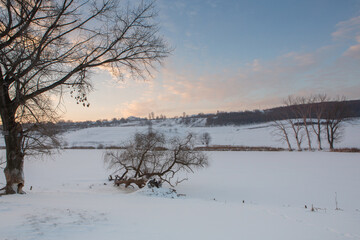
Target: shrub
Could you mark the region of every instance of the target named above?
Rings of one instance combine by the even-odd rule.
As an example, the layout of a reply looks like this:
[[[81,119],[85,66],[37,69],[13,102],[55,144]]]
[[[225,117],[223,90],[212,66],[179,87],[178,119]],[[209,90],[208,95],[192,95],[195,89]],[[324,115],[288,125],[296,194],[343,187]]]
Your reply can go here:
[[[157,177],[173,186],[185,180],[184,178],[174,180],[175,176],[181,171],[193,172],[197,168],[207,167],[208,163],[208,157],[202,152],[194,150],[194,138],[193,134],[189,134],[184,138],[175,138],[167,139],[162,133],[150,131],[146,133],[136,133],[124,148],[124,150],[116,151],[114,150],[105,152],[104,159],[105,163],[108,164],[109,169],[114,169],[116,174],[115,183],[117,185],[124,184],[126,188],[132,184],[136,184],[139,188],[143,187],[148,180],[153,177]]]

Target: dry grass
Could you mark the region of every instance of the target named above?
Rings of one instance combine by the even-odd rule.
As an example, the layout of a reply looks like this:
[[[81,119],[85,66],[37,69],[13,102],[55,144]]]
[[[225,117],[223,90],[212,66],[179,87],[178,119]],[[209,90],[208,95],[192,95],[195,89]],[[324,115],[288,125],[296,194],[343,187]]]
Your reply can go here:
[[[281,148],[270,147],[262,146],[253,147],[249,146],[243,146],[221,145],[212,145],[214,146],[202,147],[197,147],[193,150],[202,151],[270,151],[274,152],[275,151],[288,151],[287,149]],[[83,150],[90,149],[88,150],[95,149],[125,149],[125,147],[123,146],[104,146],[100,147],[86,146],[73,146],[69,147],[65,147],[62,149],[78,149]],[[337,148],[330,151],[333,152],[354,153],[360,153],[360,148]],[[159,151],[164,151],[168,149],[164,148],[160,148],[162,149],[155,149]],[[5,150],[6,148],[2,146],[0,146],[0,150],[1,149]],[[306,151],[306,148],[302,150]]]
[[[89,146],[74,146],[70,147],[64,147],[64,149],[97,149],[95,147]]]
[[[203,147],[198,147],[194,150],[203,151],[285,151],[285,149],[284,148],[280,148],[261,146],[254,147],[246,146],[240,146],[222,145],[213,145],[215,146]]]
[[[360,149],[358,148],[336,148],[338,149],[333,149],[332,152],[338,152],[353,153],[359,153],[360,151]]]

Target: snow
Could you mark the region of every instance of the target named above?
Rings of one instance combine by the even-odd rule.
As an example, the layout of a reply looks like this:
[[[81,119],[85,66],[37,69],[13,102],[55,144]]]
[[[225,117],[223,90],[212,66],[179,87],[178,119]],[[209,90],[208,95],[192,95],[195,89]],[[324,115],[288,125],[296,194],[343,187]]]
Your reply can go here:
[[[188,175],[189,179],[176,187],[176,191],[186,196],[179,198],[173,198],[159,194],[149,196],[147,189],[136,191],[115,187],[106,180],[109,173],[102,161],[103,150],[64,150],[61,155],[54,155],[52,159],[33,159],[26,161],[25,170],[26,178],[25,195],[0,196],[0,239],[37,239],[142,239],[279,239],[360,239],[360,160],[358,153],[304,152],[210,152],[210,167]],[[335,191],[337,193],[340,211],[335,211]],[[167,191],[167,185],[164,189],[154,190],[162,193]],[[319,209],[314,212],[310,211],[311,205]]]
[[[271,123],[256,124],[252,125],[234,126],[204,127],[204,120],[200,120],[193,125],[189,126],[181,124],[177,124],[172,118],[167,120],[156,122],[152,125],[154,130],[160,131],[170,137],[177,136],[184,136],[190,132],[200,135],[208,131],[212,139],[210,145],[226,145],[249,146],[260,146],[279,147],[288,148],[285,142],[278,141],[278,137],[273,134],[274,128]],[[148,127],[140,124],[133,123],[129,128],[128,124],[115,127],[105,127],[89,128],[71,132],[64,134],[63,138],[69,147],[78,146],[93,147],[97,148],[99,145],[108,146],[117,146],[126,140],[130,136],[136,132],[142,132],[147,131]],[[360,119],[356,119],[348,122],[344,122],[344,134],[339,143],[335,143],[335,147],[355,147],[360,148]],[[317,141],[313,137],[312,142],[314,147],[317,148]],[[307,143],[304,138],[303,147],[307,147]],[[324,138],[323,145],[326,149],[327,144]],[[291,142],[294,148],[296,146],[295,142]]]
[[[146,196],[153,197],[158,197],[175,199],[176,198],[181,198],[185,197],[185,195],[179,194],[177,194],[176,190],[172,188],[163,187],[159,188],[153,187],[155,188],[151,188],[147,186],[146,186],[143,188],[138,190],[133,194]]]
[[[115,239],[177,239],[181,240],[216,239],[264,239],[291,240],[324,239],[329,240],[360,239],[360,153],[306,152],[208,152],[211,165],[207,168],[198,170],[193,174],[181,173],[189,179],[176,186],[177,195],[165,183],[162,189],[126,189],[114,186],[106,178],[114,172],[107,169],[102,160],[104,151],[100,149],[88,150],[65,150],[50,157],[26,159],[25,164],[25,195],[0,196],[0,240],[12,240]],[[154,129],[159,130],[170,136],[183,135],[190,131],[198,133],[209,132],[212,137],[212,144],[258,146],[285,146],[278,142],[274,142],[270,127],[266,124],[242,126],[212,127],[189,127],[172,122],[168,124],[154,124]],[[146,131],[147,127],[137,125],[103,128],[92,128],[66,133],[64,138],[70,146],[79,146],[116,145],[136,131]],[[346,124],[344,138],[338,145],[344,147],[360,147],[360,119]],[[5,178],[0,174],[0,187],[4,186]],[[338,207],[342,210],[336,210],[335,194],[337,194]],[[1,149],[0,153],[3,157],[5,152]],[[311,212],[312,205],[317,211]]]
[[[205,119],[199,119],[189,125],[180,124],[176,119],[171,119],[153,121],[153,129],[161,132],[169,137],[180,136],[184,136],[191,132],[200,135],[207,132],[211,135],[211,145],[258,146],[278,147],[287,148],[286,143],[279,141],[279,137],[274,134],[275,129],[271,123],[254,124],[250,125],[234,126],[205,127]],[[135,121],[112,127],[96,127],[88,128],[67,132],[62,135],[62,143],[68,147],[105,147],[118,146],[125,142],[132,135],[137,132],[144,132],[148,130],[148,126],[144,125],[143,121]],[[360,148],[360,117],[343,123],[343,128],[344,132],[340,142],[335,143],[335,147],[353,147]],[[312,140],[313,147],[317,148],[317,142],[314,136]],[[0,146],[5,146],[3,138],[0,138]],[[304,138],[302,146],[307,148],[307,142]],[[323,139],[323,147],[327,148],[326,139]],[[292,146],[295,147],[297,145],[292,141]]]

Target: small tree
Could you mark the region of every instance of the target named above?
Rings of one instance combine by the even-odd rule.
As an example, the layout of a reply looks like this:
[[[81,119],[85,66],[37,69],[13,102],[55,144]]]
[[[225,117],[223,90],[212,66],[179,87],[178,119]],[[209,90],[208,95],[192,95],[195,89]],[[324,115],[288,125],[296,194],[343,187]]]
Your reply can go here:
[[[201,140],[202,144],[203,144],[207,145],[205,146],[208,147],[212,139],[209,133],[207,132],[203,133],[201,136]]]
[[[287,143],[288,149],[289,151],[293,151],[293,149],[289,139],[289,133],[288,124],[283,120],[274,120],[271,122],[275,123],[272,125],[276,128],[275,129],[272,133],[274,135],[280,137],[279,141],[285,142]]]
[[[153,177],[157,177],[173,186],[185,180],[185,178],[176,179],[174,183],[174,177],[181,171],[193,172],[195,168],[207,167],[208,163],[207,157],[204,153],[194,150],[194,137],[191,133],[182,139],[178,138],[167,139],[164,135],[158,132],[148,132],[144,134],[140,133],[135,134],[122,151],[107,151],[104,157],[105,164],[108,164],[109,169],[113,169],[117,176],[114,183],[118,185],[123,184],[127,187],[132,184],[136,184],[139,188],[143,187],[148,180]]]

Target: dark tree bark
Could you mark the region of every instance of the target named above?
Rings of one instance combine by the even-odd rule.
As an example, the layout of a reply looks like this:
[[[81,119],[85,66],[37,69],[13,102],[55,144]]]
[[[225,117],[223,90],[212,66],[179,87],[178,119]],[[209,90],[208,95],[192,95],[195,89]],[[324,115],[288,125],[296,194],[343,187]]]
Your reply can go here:
[[[6,150],[6,161],[7,163],[4,172],[6,180],[5,193],[9,194],[14,193],[23,193],[22,188],[24,185],[24,174],[23,170],[24,156],[22,148],[23,133],[22,129],[21,124],[15,121],[15,115],[17,107],[16,104],[12,103],[9,97],[8,92],[6,86],[3,86],[1,93],[0,103],[1,109],[1,117],[3,125],[3,132],[5,140]]]

